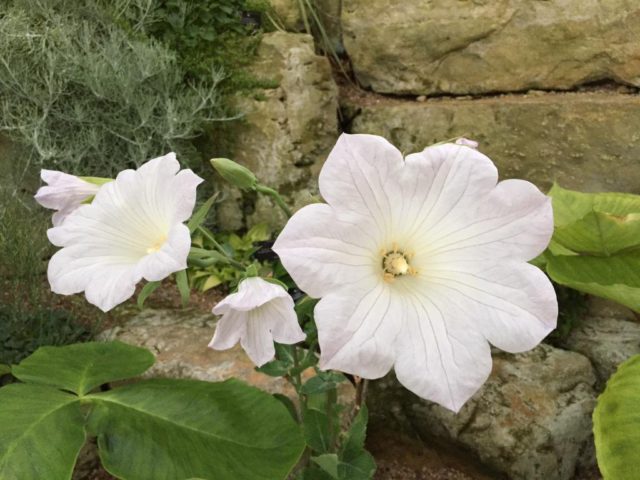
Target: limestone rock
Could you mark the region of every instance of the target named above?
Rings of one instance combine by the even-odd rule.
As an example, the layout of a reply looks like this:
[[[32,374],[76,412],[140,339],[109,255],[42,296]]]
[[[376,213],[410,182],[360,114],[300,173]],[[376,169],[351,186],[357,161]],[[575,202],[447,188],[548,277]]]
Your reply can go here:
[[[567,480],[572,478],[577,468],[593,462],[591,434],[591,413],[595,405],[595,393],[592,387],[595,382],[594,372],[587,358],[579,354],[542,345],[532,351],[516,355],[501,353],[495,354],[492,374],[480,391],[474,395],[457,415],[433,403],[420,399],[406,390],[391,376],[372,384],[369,404],[374,422],[395,420],[408,425],[423,438],[436,437],[472,451],[485,463],[515,480],[543,479],[550,480]]]
[[[614,93],[563,93],[534,95],[509,95],[479,99],[448,99],[413,102],[384,99],[364,99],[346,100],[348,115],[357,115],[351,125],[351,133],[369,133],[383,135],[405,153],[420,151],[428,145],[461,135],[480,142],[480,151],[491,157],[498,167],[501,178],[525,178],[546,190],[556,181],[563,187],[591,192],[604,191],[620,191],[640,193],[640,96]]]
[[[226,351],[212,350],[207,346],[213,335],[215,329],[216,317],[211,314],[196,313],[192,311],[156,310],[146,309],[128,321],[122,326],[115,327],[102,333],[99,338],[103,340],[118,340],[133,345],[149,349],[156,357],[156,362],[152,368],[145,373],[145,377],[189,378],[207,381],[221,381],[231,377],[239,378],[266,391],[293,394],[292,390],[284,379],[271,377],[255,371],[253,363],[239,346]]]
[[[599,389],[603,389],[608,379],[616,370],[619,364],[631,357],[640,353],[640,324],[630,310],[600,299],[593,299],[588,313],[572,331],[562,345],[567,349],[581,353],[591,360],[597,375]]]
[[[296,208],[311,202],[317,190],[317,175],[323,162],[338,137],[337,114],[337,88],[333,80],[329,63],[326,58],[315,54],[312,37],[308,35],[282,32],[264,34],[252,72],[260,78],[272,79],[279,85],[275,88],[265,89],[253,99],[243,98],[238,101],[240,110],[247,113],[245,119],[234,131],[236,141],[232,158],[251,169],[262,183],[277,189],[286,196],[287,200]],[[263,197],[257,202],[255,195],[242,195],[236,190],[225,187],[228,199],[218,210],[219,225],[223,228],[235,230],[244,226],[262,222],[270,223],[274,226],[283,225],[284,218],[270,200]]]
[[[207,381],[222,381],[232,377],[237,378],[268,392],[285,394],[295,400],[296,394],[290,384],[282,377],[271,377],[256,371],[254,365],[239,345],[224,351],[213,350],[207,347],[214,333],[216,321],[215,315],[187,310],[180,311],[146,309],[121,325],[107,330],[98,335],[99,340],[118,340],[133,345],[149,349],[156,357],[156,363],[143,376],[148,377],[189,378]],[[346,405],[352,402],[355,391],[349,382],[342,382],[338,389],[339,402]],[[306,380],[315,374],[311,367],[301,374]]]
[[[297,32],[304,30],[304,21],[299,6],[298,0],[268,0],[276,16],[276,20],[285,30]]]
[[[458,94],[520,91],[530,89],[568,89],[583,83],[609,79],[638,86],[640,79],[640,5],[623,0],[575,0],[553,1],[503,0],[410,0],[395,5],[385,0],[344,0],[342,17],[344,43],[359,82],[377,92],[400,94]]]

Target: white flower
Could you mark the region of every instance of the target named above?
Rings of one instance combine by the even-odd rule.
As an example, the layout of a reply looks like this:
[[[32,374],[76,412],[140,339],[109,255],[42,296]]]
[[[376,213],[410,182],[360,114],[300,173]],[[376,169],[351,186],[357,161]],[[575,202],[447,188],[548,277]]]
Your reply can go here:
[[[483,384],[492,369],[489,343],[512,353],[532,349],[556,326],[557,304],[552,285],[542,272],[526,262],[542,252],[552,236],[553,225],[551,201],[532,184],[521,180],[507,180],[497,183],[497,171],[490,159],[470,147],[448,144],[430,147],[405,157],[382,137],[367,135],[342,135],[324,165],[319,178],[320,192],[328,203],[305,206],[291,218],[273,247],[299,287],[313,297],[323,297],[314,310],[321,350],[321,368],[335,369],[372,379],[384,376],[393,366],[399,381],[416,394],[455,411]]]
[[[217,325],[214,336],[208,347],[219,350],[224,350],[232,347],[239,341],[249,357],[258,366],[262,366],[275,356],[273,341],[284,344],[295,344],[305,339],[305,335],[299,326],[292,299],[283,287],[269,282],[259,277],[250,277],[239,283],[238,292],[229,295],[214,307],[213,313],[222,316]]]
[[[51,258],[48,269],[48,276],[53,292],[67,295],[84,291],[88,301],[106,312],[131,297],[138,282],[143,278],[149,281],[158,281],[177,271],[185,269],[191,242],[189,229],[182,223],[190,217],[195,203],[197,185],[203,180],[190,170],[181,170],[174,153],[148,161],[136,170],[121,171],[115,180],[102,186],[91,204],[82,205],[69,215],[63,224],[48,230],[48,237],[54,245],[64,247]]]
[[[34,197],[39,204],[46,208],[57,210],[52,217],[53,225],[56,226],[61,225],[66,217],[88,199],[95,195],[98,191],[100,186],[86,181],[76,176],[62,172],[43,169],[41,172],[41,179],[48,184],[40,188]]]

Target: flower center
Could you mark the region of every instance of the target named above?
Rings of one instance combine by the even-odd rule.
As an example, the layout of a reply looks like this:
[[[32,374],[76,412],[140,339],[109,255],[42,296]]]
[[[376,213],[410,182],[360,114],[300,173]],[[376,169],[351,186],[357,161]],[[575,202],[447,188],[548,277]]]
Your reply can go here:
[[[381,250],[383,277],[386,282],[392,282],[397,277],[407,275],[416,275],[417,271],[410,265],[410,260],[413,256],[398,249],[397,245],[394,243],[391,250]]]
[[[167,240],[167,236],[166,235],[162,235],[146,250],[147,254],[150,254],[158,252],[162,247],[166,241]]]

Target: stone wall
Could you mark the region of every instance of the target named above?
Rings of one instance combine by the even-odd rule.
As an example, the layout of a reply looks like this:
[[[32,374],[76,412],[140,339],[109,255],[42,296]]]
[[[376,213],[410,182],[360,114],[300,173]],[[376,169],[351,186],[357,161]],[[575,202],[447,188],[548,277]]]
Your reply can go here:
[[[566,187],[588,191],[621,191],[640,194],[640,43],[640,5],[626,0],[409,0],[400,3],[383,0],[324,0],[316,2],[318,17],[324,19],[331,44],[352,68],[353,80],[336,87],[327,58],[318,55],[324,45],[317,31],[315,53],[310,37],[301,32],[305,25],[296,0],[271,0],[278,23],[290,32],[266,33],[254,73],[280,81],[277,88],[264,90],[259,100],[243,100],[240,105],[248,111],[245,123],[236,130],[239,139],[234,158],[256,170],[263,181],[285,191],[289,202],[296,207],[317,199],[316,176],[338,134],[338,113],[344,119],[342,128],[352,133],[382,134],[407,153],[418,151],[431,144],[460,135],[480,141],[480,149],[495,161],[503,178],[516,177],[529,179],[545,190],[555,181]],[[224,203],[219,214],[221,226],[236,229],[267,220],[277,227],[284,220],[266,200],[226,190],[231,200]]]

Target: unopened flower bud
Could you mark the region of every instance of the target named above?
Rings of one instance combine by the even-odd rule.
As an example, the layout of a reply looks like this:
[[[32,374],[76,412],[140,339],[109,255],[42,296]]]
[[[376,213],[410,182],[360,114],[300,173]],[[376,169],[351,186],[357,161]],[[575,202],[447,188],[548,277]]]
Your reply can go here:
[[[215,170],[227,181],[243,190],[254,190],[257,184],[257,180],[254,174],[247,168],[231,160],[224,158],[216,158],[211,160],[211,163]]]

